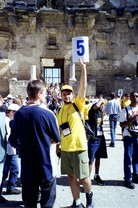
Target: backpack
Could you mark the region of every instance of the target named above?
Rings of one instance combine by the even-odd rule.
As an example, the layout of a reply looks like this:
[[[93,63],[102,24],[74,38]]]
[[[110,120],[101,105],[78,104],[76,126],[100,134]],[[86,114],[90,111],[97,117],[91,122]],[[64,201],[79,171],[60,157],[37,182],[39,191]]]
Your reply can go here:
[[[83,119],[79,110],[75,103],[73,103],[73,105],[75,109],[79,115],[80,118],[85,129],[87,140],[92,140],[96,139],[95,136],[94,132],[93,131],[87,121],[83,121]]]

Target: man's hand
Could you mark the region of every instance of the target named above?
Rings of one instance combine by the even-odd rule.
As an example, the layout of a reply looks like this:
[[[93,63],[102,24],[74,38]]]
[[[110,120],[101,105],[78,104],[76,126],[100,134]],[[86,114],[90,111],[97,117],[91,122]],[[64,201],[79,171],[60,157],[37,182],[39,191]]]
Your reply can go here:
[[[79,63],[82,68],[86,67],[86,64],[80,59],[79,58]]]
[[[61,147],[59,142],[56,146],[56,154],[58,158],[61,158]]]
[[[85,98],[86,97],[86,93],[87,81],[87,76],[86,65],[80,58],[79,60],[79,64],[81,69],[80,82],[78,93],[78,96],[82,98]]]

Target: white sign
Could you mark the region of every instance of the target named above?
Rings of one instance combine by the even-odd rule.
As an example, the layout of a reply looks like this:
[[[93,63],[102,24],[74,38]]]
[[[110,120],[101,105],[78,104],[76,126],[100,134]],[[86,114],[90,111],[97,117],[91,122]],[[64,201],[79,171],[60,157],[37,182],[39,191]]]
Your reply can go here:
[[[123,96],[123,89],[119,89],[118,92],[118,96],[121,97]]]
[[[88,37],[86,36],[81,36],[79,37],[73,37],[72,40],[72,62],[74,63],[79,62],[79,58],[80,59],[84,62],[89,62],[89,44]]]

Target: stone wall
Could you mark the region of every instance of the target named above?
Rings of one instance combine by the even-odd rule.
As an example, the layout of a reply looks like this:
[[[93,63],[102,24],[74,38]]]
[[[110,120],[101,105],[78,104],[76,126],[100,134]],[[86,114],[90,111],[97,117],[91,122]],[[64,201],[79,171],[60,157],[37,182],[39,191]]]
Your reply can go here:
[[[114,85],[114,87],[116,90],[117,93],[117,89],[123,89],[124,92],[132,93],[130,92],[134,91],[138,91],[138,78],[135,77],[133,80],[129,79],[130,78],[126,79],[128,78],[124,79],[125,78],[120,79],[116,79],[113,81]]]
[[[36,65],[37,71],[37,78],[42,77],[41,58],[54,59],[64,59],[64,75],[63,79],[66,83],[70,78],[70,65],[72,61],[72,37],[85,35],[89,37],[89,43],[90,61],[87,65],[88,77],[88,85],[87,94],[90,95],[102,93],[106,96],[109,95],[110,91],[117,91],[119,86],[125,89],[126,83],[123,79],[119,82],[114,80],[114,77],[130,77],[130,91],[136,88],[134,78],[136,74],[136,67],[138,60],[138,38],[137,34],[138,30],[137,2],[134,7],[130,6],[130,10],[126,3],[125,9],[117,9],[108,1],[99,8],[101,9],[95,9],[100,5],[96,5],[97,1],[84,1],[90,4],[79,8],[74,7],[69,9],[65,4],[63,9],[59,9],[62,1],[57,1],[56,7],[58,7],[58,9],[53,8],[43,5],[46,1],[41,2],[42,7],[37,11],[19,10],[10,11],[5,9],[4,6],[5,1],[0,0],[1,5],[0,14],[0,92],[4,97],[9,93],[14,93],[9,85],[9,79],[16,78],[20,83],[20,80],[26,80],[26,83],[30,78],[30,65]],[[76,78],[79,84],[79,66],[76,64]],[[77,1],[65,1],[72,4]],[[79,3],[83,5],[84,0],[79,2]],[[93,8],[92,2],[96,3]],[[119,85],[123,82],[123,86]],[[128,1],[122,1],[127,3]],[[95,80],[93,84],[92,80]]]
[[[26,80],[19,80],[21,81],[13,80],[9,80],[9,88],[10,94],[11,94],[15,97],[19,97],[17,96],[22,95],[25,99],[27,97],[26,88],[26,87],[28,83],[28,81]]]

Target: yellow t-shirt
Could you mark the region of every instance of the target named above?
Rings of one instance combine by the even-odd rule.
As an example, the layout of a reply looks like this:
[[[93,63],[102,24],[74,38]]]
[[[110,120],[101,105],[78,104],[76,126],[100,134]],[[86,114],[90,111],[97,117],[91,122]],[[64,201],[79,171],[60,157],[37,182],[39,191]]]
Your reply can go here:
[[[108,99],[104,98],[104,107],[106,105],[108,101],[106,100]]]
[[[124,108],[130,105],[131,103],[132,102],[128,99],[124,99],[123,101],[122,99],[121,106],[123,108]]]
[[[88,114],[91,107],[89,104],[87,104],[85,105],[84,116],[84,120],[88,120]]]
[[[60,110],[57,115],[59,126],[64,123],[67,122],[68,122],[71,132],[72,133],[66,136],[63,135],[62,130],[61,131],[61,149],[62,151],[71,152],[86,150],[87,150],[87,141],[85,131],[80,117],[72,104],[73,103],[68,104],[64,104],[62,108]],[[75,103],[83,117],[84,117],[85,101],[85,97],[84,99],[77,96],[75,100]]]

